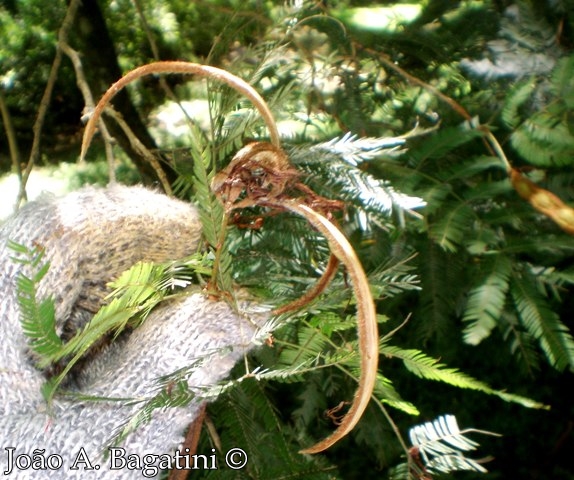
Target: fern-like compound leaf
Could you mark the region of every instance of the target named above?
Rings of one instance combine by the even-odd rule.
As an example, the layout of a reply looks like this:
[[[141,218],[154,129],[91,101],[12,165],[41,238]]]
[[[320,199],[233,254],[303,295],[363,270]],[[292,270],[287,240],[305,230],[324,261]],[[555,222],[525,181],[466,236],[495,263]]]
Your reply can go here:
[[[476,450],[479,444],[464,435],[475,430],[460,431],[455,415],[444,415],[430,422],[415,426],[409,430],[409,437],[414,448],[418,451],[426,469],[431,473],[448,473],[459,470],[467,470],[487,473],[486,469],[475,460],[465,457],[464,452]],[[479,432],[491,434],[490,432]]]
[[[486,384],[462,372],[455,368],[449,367],[435,359],[418,350],[412,349],[404,349],[390,345],[382,344],[380,348],[381,353],[396,358],[403,360],[405,367],[414,374],[419,377],[429,380],[438,381],[460,388],[480,391],[487,394],[497,396],[505,401],[517,403],[530,408],[547,408],[545,405],[528,398],[518,395],[494,389]]]
[[[470,291],[468,301],[463,316],[463,321],[468,322],[464,332],[464,341],[472,345],[476,345],[490,335],[491,331],[495,328],[504,308],[509,285],[512,266],[510,259],[503,255],[497,255],[485,260],[485,274],[479,281],[477,286]]]
[[[558,370],[562,370],[567,367],[574,368],[574,340],[568,328],[551,308],[545,298],[537,291],[532,283],[526,279],[515,275],[511,285],[510,291],[521,323],[530,334],[539,341],[542,350],[550,363]]]
[[[40,247],[31,248],[10,241],[7,246],[20,256],[14,260],[27,266],[31,271],[29,276],[24,273],[20,273],[16,280],[17,298],[20,309],[20,317],[23,331],[28,339],[28,343],[34,352],[39,355],[40,361],[51,356],[62,348],[63,343],[56,331],[56,325],[55,308],[53,299],[47,298],[41,300],[37,298],[37,288],[38,284],[46,274],[49,268],[49,262],[42,263],[44,252]]]

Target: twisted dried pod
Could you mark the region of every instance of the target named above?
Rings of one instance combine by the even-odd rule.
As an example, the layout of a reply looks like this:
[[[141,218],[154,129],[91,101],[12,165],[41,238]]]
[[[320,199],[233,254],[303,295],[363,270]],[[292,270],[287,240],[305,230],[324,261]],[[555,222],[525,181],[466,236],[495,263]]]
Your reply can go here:
[[[127,85],[144,76],[152,74],[181,74],[196,75],[222,81],[249,99],[260,113],[268,128],[271,141],[274,145],[280,146],[278,130],[271,111],[264,100],[254,88],[242,79],[224,70],[215,67],[180,61],[163,61],[143,65],[129,72],[111,86],[100,99],[86,125],[81,148],[80,158],[84,159],[94,134],[98,121],[107,105],[117,93]]]
[[[227,212],[246,206],[257,205],[290,211],[302,216],[327,238],[332,255],[327,271],[316,287],[298,301],[278,309],[276,313],[298,308],[319,294],[333,277],[338,260],[347,268],[357,302],[357,324],[361,362],[361,373],[353,404],[335,431],[328,437],[310,448],[304,449],[301,453],[317,453],[325,450],[349,433],[360,419],[372,395],[378,367],[378,330],[375,309],[367,278],[351,245],[337,227],[318,211],[325,205],[336,203],[322,198],[299,183],[299,189],[305,194],[307,202],[289,198],[283,193],[296,183],[298,175],[281,149],[278,130],[272,114],[263,98],[245,81],[222,69],[193,63],[174,61],[167,61],[148,64],[132,70],[111,86],[98,103],[86,126],[81,149],[81,158],[84,158],[94,134],[97,123],[109,101],[125,86],[143,76],[151,74],[193,74],[224,82],[250,100],[263,118],[269,131],[271,144],[256,142],[240,150],[227,168],[217,174],[213,181],[212,188],[225,204]],[[242,192],[246,192],[247,198],[238,201]]]
[[[358,388],[352,406],[341,421],[337,429],[328,437],[311,447],[304,449],[300,453],[318,453],[330,447],[350,432],[359,421],[369,402],[374,388],[378,367],[378,328],[376,320],[376,312],[367,277],[354,250],[346,238],[335,225],[322,215],[306,205],[294,200],[262,202],[268,206],[289,210],[303,217],[327,238],[331,252],[346,268],[352,284],[357,303],[357,326],[361,359],[361,372]]]
[[[321,292],[333,277],[338,260],[346,267],[357,302],[357,325],[361,363],[361,371],[358,388],[351,407],[340,423],[338,427],[330,436],[313,446],[303,450],[301,453],[317,453],[325,450],[349,433],[359,421],[370,400],[374,388],[378,366],[378,328],[376,318],[376,312],[367,277],[355,252],[348,240],[334,224],[318,211],[325,205],[332,205],[331,201],[323,199],[306,187],[296,183],[296,176],[289,175],[293,168],[286,160],[286,155],[278,147],[262,142],[256,142],[246,146],[237,153],[228,168],[216,175],[213,187],[215,192],[223,201],[228,212],[235,209],[255,205],[293,212],[303,217],[316,229],[326,237],[332,256],[326,271],[316,286],[299,300],[276,310],[276,313],[301,307]],[[299,189],[305,194],[302,199],[289,198],[285,191],[290,188]],[[238,191],[246,192],[246,198],[238,200]]]
[[[564,231],[570,235],[574,235],[574,209],[565,204],[561,199],[554,194],[538,186],[533,182],[524,176],[517,170],[513,168],[510,171],[511,183],[516,191],[521,197],[529,202],[535,209],[551,219]]]

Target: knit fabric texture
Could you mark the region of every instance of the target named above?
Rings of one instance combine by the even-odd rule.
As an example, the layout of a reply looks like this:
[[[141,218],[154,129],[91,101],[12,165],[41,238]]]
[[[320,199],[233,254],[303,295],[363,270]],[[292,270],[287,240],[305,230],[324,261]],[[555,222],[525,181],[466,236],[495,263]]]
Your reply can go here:
[[[34,244],[43,248],[51,267],[39,286],[39,299],[51,296],[55,301],[57,326],[60,334],[71,334],[89,320],[102,304],[107,283],[138,261],[162,261],[179,259],[196,251],[202,233],[198,214],[193,206],[141,187],[114,186],[106,188],[86,188],[59,199],[45,198],[28,204],[0,227],[0,473],[11,472],[6,478],[25,479],[79,478],[112,479],[153,478],[154,470],[119,468],[104,457],[111,438],[142,406],[125,401],[89,401],[57,396],[49,412],[40,390],[46,377],[34,364],[21,325],[15,280],[25,267],[13,259],[15,253],[7,247],[8,239],[31,248]],[[158,378],[188,366],[208,355],[209,361],[199,363],[187,381],[192,389],[212,386],[227,376],[234,365],[252,346],[257,323],[264,320],[264,313],[251,317],[237,313],[224,302],[211,300],[199,292],[159,304],[142,326],[94,353],[86,362],[73,385],[83,395],[113,398],[144,398],[159,393]],[[151,420],[129,435],[121,445],[127,455],[173,455],[182,441],[185,428],[196,417],[199,401],[187,406],[154,411]],[[48,466],[39,463],[28,467],[26,455],[32,460],[52,456]],[[58,462],[61,458],[61,467],[52,469]]]

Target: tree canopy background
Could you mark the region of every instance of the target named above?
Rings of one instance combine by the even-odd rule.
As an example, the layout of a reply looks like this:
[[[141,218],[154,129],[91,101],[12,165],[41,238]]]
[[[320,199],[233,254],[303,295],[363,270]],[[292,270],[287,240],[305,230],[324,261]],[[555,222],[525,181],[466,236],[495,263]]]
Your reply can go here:
[[[246,471],[193,472],[194,477],[272,478],[440,478],[440,471],[428,472],[407,439],[409,427],[454,413],[459,425],[499,433],[502,437],[470,436],[481,444],[471,458],[485,457],[488,474],[474,472],[448,473],[459,478],[573,479],[574,473],[568,454],[574,451],[574,406],[567,391],[574,371],[573,309],[574,191],[574,3],[570,0],[537,1],[469,0],[290,2],[218,0],[83,0],[67,32],[67,45],[78,53],[87,84],[95,101],[123,72],[155,60],[178,59],[220,66],[249,81],[271,104],[293,163],[303,172],[305,182],[324,196],[346,202],[339,221],[358,253],[371,280],[381,324],[381,373],[374,403],[349,439],[320,456],[305,460],[296,452],[333,428],[322,412],[349,398],[354,388],[353,358],[342,368],[315,368],[305,375],[289,370],[297,362],[318,357],[327,362],[354,342],[351,317],[354,308],[342,273],[323,299],[277,333],[278,345],[263,348],[251,361],[284,372],[273,380],[241,383],[211,406],[210,412],[224,444],[248,449],[251,461]],[[67,54],[63,54],[41,132],[34,141],[34,125],[55,57],[62,52],[58,39],[69,7],[64,1],[2,0],[0,4],[0,100],[1,104],[0,171],[22,174],[32,157],[35,165],[76,162],[87,100],[77,86],[78,73]],[[180,195],[194,199],[189,143],[207,141],[213,150],[212,168],[220,170],[245,138],[264,139],[266,134],[246,104],[222,86],[181,77],[147,77],[114,100],[114,106],[143,144],[160,160],[163,171]],[[327,250],[321,239],[296,219],[267,218],[261,230],[235,230],[232,244],[234,281],[257,290],[263,298],[288,298],[303,290],[327,262]],[[118,179],[156,184],[159,174],[137,153],[116,121],[105,121],[115,142]],[[106,181],[103,141],[76,175],[75,181]],[[205,432],[200,446],[207,451],[213,440]]]

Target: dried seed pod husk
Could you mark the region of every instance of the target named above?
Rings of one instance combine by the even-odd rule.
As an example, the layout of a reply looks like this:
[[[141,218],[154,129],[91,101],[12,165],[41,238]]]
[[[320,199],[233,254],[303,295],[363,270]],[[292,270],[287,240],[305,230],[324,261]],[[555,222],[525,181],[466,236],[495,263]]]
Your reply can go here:
[[[560,198],[551,192],[540,187],[520,173],[517,169],[512,168],[510,172],[511,183],[518,194],[527,201],[538,211],[554,221],[562,230],[571,235],[574,235],[574,209],[565,204]]]

